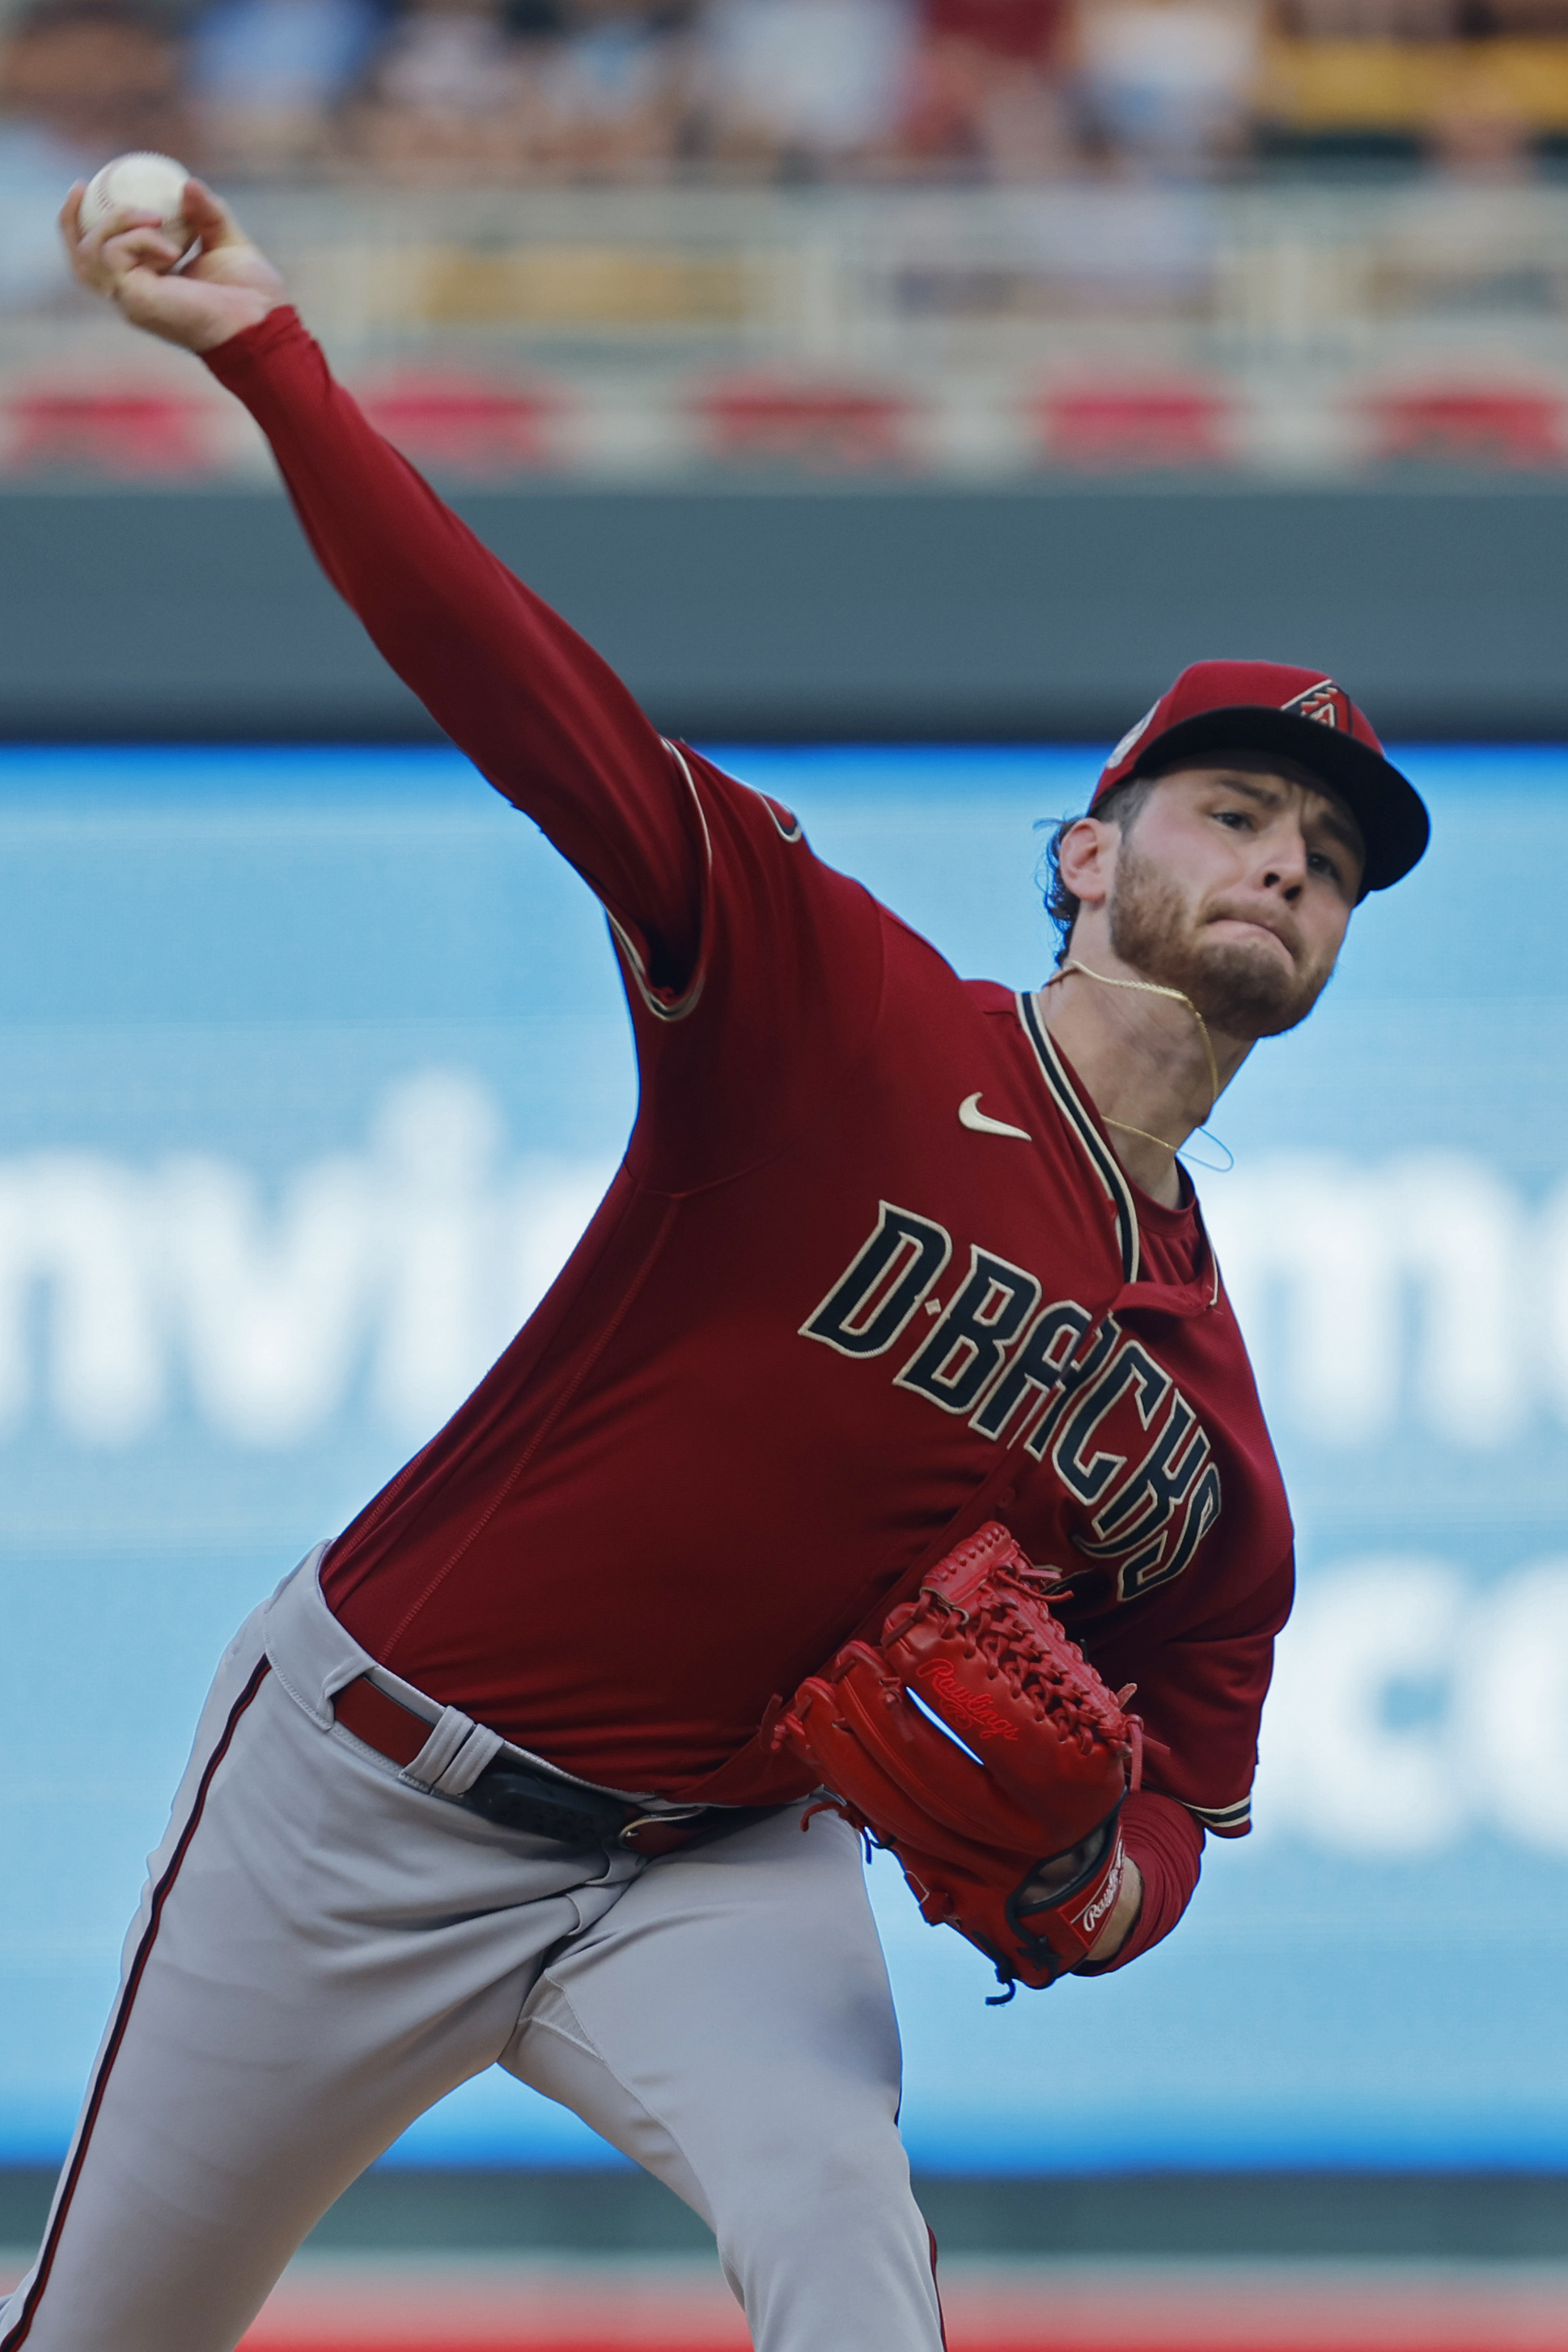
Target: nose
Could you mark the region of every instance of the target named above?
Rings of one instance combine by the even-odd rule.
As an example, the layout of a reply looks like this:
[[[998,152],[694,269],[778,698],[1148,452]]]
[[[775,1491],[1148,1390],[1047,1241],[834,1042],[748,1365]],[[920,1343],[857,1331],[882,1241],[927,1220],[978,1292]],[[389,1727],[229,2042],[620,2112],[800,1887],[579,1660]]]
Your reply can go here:
[[[1263,887],[1290,904],[1301,896],[1307,878],[1307,846],[1300,825],[1279,828],[1267,845],[1267,864],[1260,878]]]

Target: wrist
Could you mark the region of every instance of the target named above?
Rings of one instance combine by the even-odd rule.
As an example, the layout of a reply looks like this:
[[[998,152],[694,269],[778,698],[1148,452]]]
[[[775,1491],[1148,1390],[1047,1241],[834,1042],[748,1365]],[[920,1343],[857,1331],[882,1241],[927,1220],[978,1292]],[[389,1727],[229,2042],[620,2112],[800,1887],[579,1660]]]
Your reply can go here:
[[[1115,1906],[1081,1966],[1090,1971],[1110,1962],[1121,1950],[1136,1925],[1142,1906],[1143,1881],[1137,1864],[1129,1857],[1124,1858],[1121,1882]]]
[[[1131,1929],[1142,1895],[1142,1880],[1127,1856],[1120,1831],[1120,1806],[1079,1844],[1038,1864],[1005,1904],[1005,1915],[1020,1952],[1046,1971],[1036,1982],[1050,1982],[1062,1973],[1094,1969],[1103,1950],[1109,1958]]]
[[[225,304],[224,314],[196,321],[188,346],[195,352],[205,355],[261,322],[279,304],[279,299],[259,293],[232,289],[234,299]]]

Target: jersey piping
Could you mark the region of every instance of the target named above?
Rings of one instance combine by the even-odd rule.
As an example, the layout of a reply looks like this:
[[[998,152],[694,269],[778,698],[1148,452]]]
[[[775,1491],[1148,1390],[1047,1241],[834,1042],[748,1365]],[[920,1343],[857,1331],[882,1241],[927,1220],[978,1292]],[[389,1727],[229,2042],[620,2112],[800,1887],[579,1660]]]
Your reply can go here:
[[[1247,1796],[1226,1807],[1211,1808],[1191,1803],[1187,1805],[1188,1811],[1207,1829],[1219,1836],[1235,1836],[1244,1834],[1249,1825],[1251,1799],[1250,1791]]]
[[[1072,1086],[1031,994],[1021,991],[1016,996],[1020,1020],[1031,1043],[1044,1083],[1082,1149],[1115,1213],[1124,1283],[1137,1281],[1141,1264],[1140,1229],[1131,1185]]]
[[[645,959],[633,938],[606,906],[605,916],[643,1003],[653,1016],[668,1024],[683,1020],[696,1009],[702,994],[706,971],[706,941],[700,945],[694,976],[684,994],[672,1000],[658,993],[650,983]],[[689,764],[679,747],[666,739],[660,739],[681,772],[695,807],[702,836],[705,880],[710,887],[713,865],[711,839],[706,815]]]

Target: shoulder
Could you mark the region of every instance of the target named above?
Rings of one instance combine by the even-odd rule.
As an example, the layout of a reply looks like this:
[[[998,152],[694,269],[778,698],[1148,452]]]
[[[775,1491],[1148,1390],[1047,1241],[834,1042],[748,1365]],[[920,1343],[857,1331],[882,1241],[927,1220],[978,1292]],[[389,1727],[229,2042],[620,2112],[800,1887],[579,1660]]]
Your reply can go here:
[[[789,846],[805,846],[805,831],[798,814],[780,798],[740,779],[684,741],[665,740],[670,754],[708,820],[721,814],[746,829],[777,840]]]
[[[999,982],[986,980],[969,980],[962,983],[973,1007],[977,1012],[1005,1023],[1011,1030],[1016,1030],[1018,1023],[1018,1001],[1016,992]]]

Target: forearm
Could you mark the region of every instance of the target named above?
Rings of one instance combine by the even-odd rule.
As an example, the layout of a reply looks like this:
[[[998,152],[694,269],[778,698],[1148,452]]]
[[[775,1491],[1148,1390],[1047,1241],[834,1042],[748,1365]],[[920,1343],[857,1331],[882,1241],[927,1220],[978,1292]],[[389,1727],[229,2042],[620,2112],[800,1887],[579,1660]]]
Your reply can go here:
[[[185,181],[181,217],[196,247],[184,260],[153,212],[121,206],[83,228],[79,182],[68,194],[58,223],[73,274],[138,328],[202,356],[216,377],[246,402],[270,439],[291,497],[320,562],[388,659],[491,782],[540,824],[633,939],[656,987],[679,990],[698,954],[706,862],[701,814],[676,762],[612,671],[547,607],[515,580],[368,425],[288,305],[280,276],[203,182]]]
[[[540,825],[617,917],[649,942],[659,964],[675,976],[695,957],[702,882],[696,816],[668,751],[610,667],[495,557],[364,419],[291,310],[280,309],[205,355],[215,375],[245,402],[268,436],[305,532],[327,576],[357,614],[381,652],[490,782]]]
[[[1094,1664],[1110,1685],[1135,1684],[1140,1711],[1148,1727],[1145,1767],[1159,1786],[1142,1786],[1124,1801],[1121,1819],[1127,1853],[1142,1880],[1141,1908],[1123,1943],[1095,1957],[1089,1969],[1124,1966],[1166,1937],[1182,1918],[1198,1882],[1205,1833],[1228,1841],[1247,1833],[1263,1700],[1268,1686],[1274,1637],[1288,1615],[1293,1585],[1293,1555],[1288,1544],[1270,1571],[1240,1593],[1228,1611],[1173,1638],[1154,1641],[1133,1631],[1121,1642],[1108,1641],[1098,1649]]]
[[[1170,1934],[1184,1914],[1199,1880],[1204,1832],[1186,1808],[1173,1799],[1142,1790],[1127,1798],[1121,1818],[1127,1860],[1122,1888],[1109,1921],[1081,1973],[1100,1974],[1126,1965]]]

